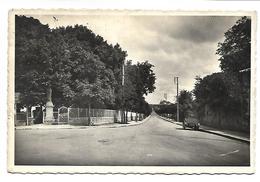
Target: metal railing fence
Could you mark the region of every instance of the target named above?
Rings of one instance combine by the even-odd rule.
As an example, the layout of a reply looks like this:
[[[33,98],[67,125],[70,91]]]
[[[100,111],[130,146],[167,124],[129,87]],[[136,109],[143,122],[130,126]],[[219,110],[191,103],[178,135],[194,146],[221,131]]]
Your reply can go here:
[[[85,108],[72,108],[62,107],[58,109],[58,111],[53,112],[53,120],[52,124],[62,124],[83,125],[97,125],[102,124],[117,123],[121,123],[122,112],[118,110],[103,109]],[[144,114],[132,112],[126,112],[127,114],[127,121],[131,121],[131,120],[135,121],[139,121],[143,119],[144,119]],[[43,123],[45,123],[46,119],[46,114],[47,113],[43,112]]]

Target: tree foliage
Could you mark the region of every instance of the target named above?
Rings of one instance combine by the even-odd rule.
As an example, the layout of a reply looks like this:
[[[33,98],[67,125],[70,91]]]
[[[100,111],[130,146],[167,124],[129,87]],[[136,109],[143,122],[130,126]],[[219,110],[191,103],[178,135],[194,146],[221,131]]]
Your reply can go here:
[[[45,102],[46,86],[47,84],[46,79],[44,76],[49,64],[50,58],[50,53],[49,44],[47,38],[50,32],[48,26],[43,25],[37,20],[32,18],[28,18],[24,16],[20,17],[16,16],[15,23],[15,85],[15,91],[22,93],[21,98],[21,103],[26,105],[41,104]]]
[[[220,57],[219,59],[222,72],[210,74],[202,78],[197,77],[195,85],[193,92],[195,96],[195,102],[197,106],[198,114],[203,115],[203,110],[207,104],[212,111],[219,112],[226,114],[231,114],[239,116],[244,120],[249,122],[250,116],[249,112],[250,94],[250,83],[251,39],[251,19],[248,17],[242,17],[224,34],[225,38],[224,41],[218,44],[218,48],[216,52]]]
[[[125,73],[126,75],[125,79],[124,94],[124,99],[125,107],[131,111],[140,112],[148,114],[151,110],[150,106],[149,105],[145,100],[144,95],[146,95],[149,93],[153,92],[155,88],[154,84],[155,82],[155,73],[154,75],[152,68],[154,66],[146,61],[142,63],[137,63],[136,65],[132,64],[132,61],[128,61],[125,67]]]
[[[183,121],[186,116],[187,116],[188,112],[193,110],[193,102],[192,93],[186,90],[181,90],[180,93],[178,100],[179,101],[180,113],[180,121]]]
[[[44,105],[46,102],[46,93],[48,89],[52,89],[52,99],[55,106],[58,107],[62,105],[66,106],[87,107],[90,105],[93,107],[103,107],[119,109],[122,104],[122,68],[128,52],[122,50],[119,44],[113,45],[109,44],[101,36],[97,35],[85,26],[80,25],[61,27],[54,29],[50,29],[47,25],[43,25],[36,19],[24,16],[15,16],[16,23],[15,36],[15,88],[16,92],[22,93],[22,105]],[[125,106],[127,110],[142,111],[146,111],[149,106],[145,101],[143,96],[154,91],[155,76],[152,70],[153,66],[147,61],[141,63],[133,64],[129,61],[126,66]]]
[[[219,59],[220,63],[220,67],[222,71],[237,72],[244,69],[250,68],[251,52],[251,19],[247,17],[243,17],[237,21],[235,25],[230,28],[224,35],[226,39],[218,44],[218,48],[216,52],[220,57]]]
[[[211,75],[209,75],[203,78],[196,77],[196,81],[195,86],[193,92],[196,98],[196,102],[199,103],[200,108],[206,106],[204,105],[208,105],[212,110],[217,111],[237,113],[239,113],[241,105],[240,94],[241,94],[239,86],[239,82],[237,78],[236,77],[226,73],[214,73]]]
[[[167,117],[171,116],[169,117],[173,118],[173,116],[176,116],[177,105],[168,101],[164,100],[163,100],[157,105],[153,105],[153,108],[156,113],[163,116]]]

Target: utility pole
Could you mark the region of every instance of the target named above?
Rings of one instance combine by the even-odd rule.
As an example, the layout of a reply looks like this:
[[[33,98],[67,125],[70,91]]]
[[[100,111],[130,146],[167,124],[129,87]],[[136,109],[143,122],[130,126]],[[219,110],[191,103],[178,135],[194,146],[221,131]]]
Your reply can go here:
[[[122,107],[121,122],[124,123],[125,123],[125,118],[124,103],[124,89],[125,75],[125,71],[124,64],[125,64],[123,60],[122,71]]]
[[[174,77],[174,82],[177,86],[177,98],[176,96],[177,104],[177,122],[179,122],[179,98],[178,100],[179,94],[178,95],[179,90],[178,92],[179,88],[179,77],[175,76],[177,77]]]

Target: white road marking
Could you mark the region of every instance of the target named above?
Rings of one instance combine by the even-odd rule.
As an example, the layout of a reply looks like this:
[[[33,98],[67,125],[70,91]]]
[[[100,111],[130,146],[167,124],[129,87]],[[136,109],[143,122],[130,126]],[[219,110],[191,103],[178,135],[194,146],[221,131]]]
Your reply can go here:
[[[224,156],[232,154],[237,153],[240,151],[238,150],[234,150],[234,151],[223,154],[218,155],[220,156]]]
[[[151,157],[153,155],[151,154],[147,154],[147,157]]]

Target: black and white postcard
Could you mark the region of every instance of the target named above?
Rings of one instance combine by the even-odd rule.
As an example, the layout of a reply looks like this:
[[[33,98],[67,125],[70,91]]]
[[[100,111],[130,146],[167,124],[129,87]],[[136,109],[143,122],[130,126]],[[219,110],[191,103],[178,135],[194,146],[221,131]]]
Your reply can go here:
[[[149,11],[66,9],[61,10],[18,9],[9,11],[8,106],[8,172],[33,173],[161,173],[165,174],[224,173],[254,173],[255,169],[255,46],[256,13],[251,11]]]

